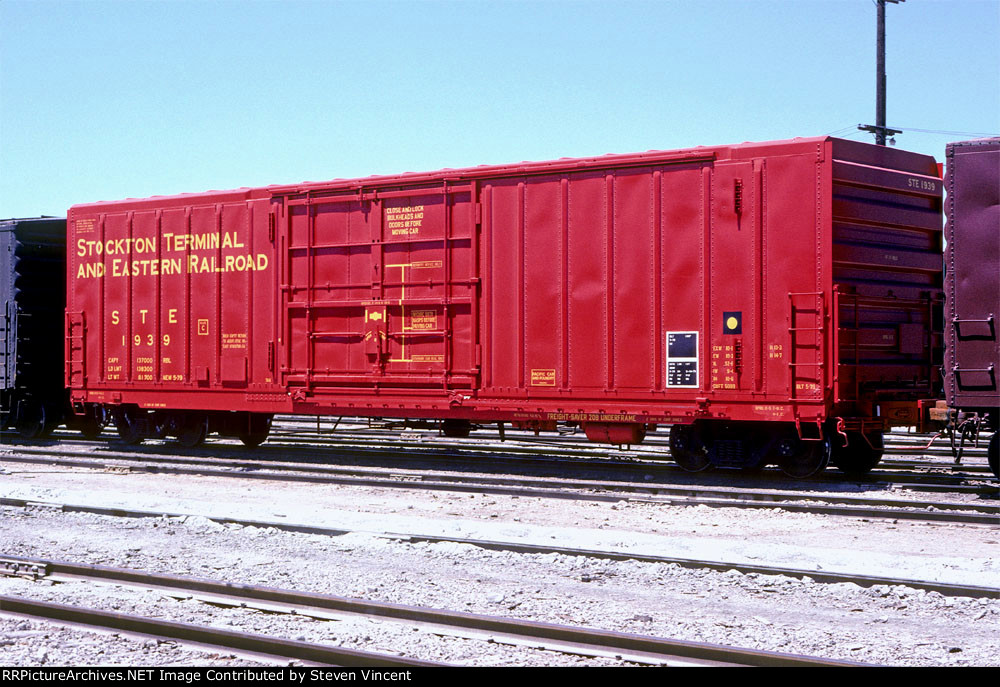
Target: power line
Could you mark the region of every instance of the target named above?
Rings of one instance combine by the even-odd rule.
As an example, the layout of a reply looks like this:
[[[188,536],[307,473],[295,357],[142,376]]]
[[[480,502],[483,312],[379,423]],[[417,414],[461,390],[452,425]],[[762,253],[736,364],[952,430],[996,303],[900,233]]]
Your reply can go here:
[[[943,135],[956,136],[985,137],[993,137],[1000,136],[1000,133],[966,132],[956,131],[933,130],[916,128],[896,127],[901,131]]]
[[[976,132],[962,131],[940,130],[896,126],[891,128],[886,127],[886,131],[920,133],[938,135],[977,138],[1000,137],[1000,133],[994,132]],[[829,136],[849,138],[857,134],[856,129],[861,129],[861,131],[870,133],[870,129],[863,127],[863,125],[852,125],[833,131],[829,132],[825,135]]]

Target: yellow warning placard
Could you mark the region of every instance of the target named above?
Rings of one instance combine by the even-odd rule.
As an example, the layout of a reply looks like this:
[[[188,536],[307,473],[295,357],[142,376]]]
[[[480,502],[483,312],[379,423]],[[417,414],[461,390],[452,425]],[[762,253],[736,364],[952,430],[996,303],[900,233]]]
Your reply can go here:
[[[410,323],[408,329],[416,331],[431,331],[437,329],[437,313],[433,310],[415,310],[410,315]]]
[[[531,369],[530,384],[533,386],[555,386],[556,374],[555,369]]]

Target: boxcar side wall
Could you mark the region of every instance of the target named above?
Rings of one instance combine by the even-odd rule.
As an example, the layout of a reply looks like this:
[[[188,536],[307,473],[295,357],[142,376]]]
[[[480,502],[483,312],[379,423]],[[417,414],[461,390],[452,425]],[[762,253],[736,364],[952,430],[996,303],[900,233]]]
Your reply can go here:
[[[947,250],[946,259],[948,302],[946,314],[947,352],[945,370],[948,405],[952,408],[990,410],[995,426],[1000,412],[1000,266],[1000,139],[994,138],[949,144],[946,152],[947,174]]]
[[[14,387],[15,377],[15,365],[17,349],[17,329],[16,304],[14,300],[15,260],[14,251],[15,247],[14,222],[1,222],[0,227],[0,300],[3,304],[2,320],[0,324],[3,328],[0,349],[0,392],[6,392]]]
[[[743,420],[821,418],[826,397],[821,348],[826,345],[816,304],[829,289],[829,251],[824,249],[823,191],[828,169],[815,147],[794,154],[593,171],[483,181],[484,360],[482,402],[531,420],[610,421],[688,422],[697,417],[725,417]],[[797,307],[797,337],[789,332],[792,303]]]
[[[65,391],[63,385],[63,347],[62,330],[66,288],[64,279],[65,243],[65,219],[44,217],[38,218],[5,220],[0,223],[0,298],[3,303],[0,321],[0,426],[14,425],[25,437],[37,437],[46,434],[62,421],[65,404]]]
[[[279,377],[299,411],[526,421],[689,422],[697,417],[767,420],[822,419],[829,394],[822,306],[830,285],[828,240],[830,179],[822,142],[760,151],[747,159],[735,159],[728,149],[658,165],[590,165],[553,172],[442,179],[410,186],[399,184],[291,193],[278,198],[283,321],[279,337]],[[789,319],[795,298],[797,335],[791,336]]]

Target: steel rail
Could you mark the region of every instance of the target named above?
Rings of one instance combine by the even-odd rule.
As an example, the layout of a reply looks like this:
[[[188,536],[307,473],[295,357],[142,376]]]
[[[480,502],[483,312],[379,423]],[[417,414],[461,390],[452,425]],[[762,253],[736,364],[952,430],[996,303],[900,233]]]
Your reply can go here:
[[[360,468],[349,469],[325,465],[305,467],[273,464],[255,465],[257,472],[233,471],[246,469],[245,463],[232,466],[200,468],[168,466],[124,466],[128,471],[155,474],[189,475],[301,483],[318,483],[358,486],[483,493],[499,495],[600,502],[624,501],[673,506],[704,506],[752,509],[782,508],[786,511],[850,517],[900,519],[980,525],[1000,525],[1000,507],[985,504],[885,499],[838,494],[834,495],[744,488],[673,486],[649,483],[639,484],[585,480],[547,480],[532,478],[451,475],[436,473],[430,476],[414,471],[403,474]],[[104,463],[88,455],[82,460],[68,460],[52,457],[0,456],[0,461],[52,465],[108,471],[120,470],[123,466]],[[159,460],[121,456],[122,460]],[[199,459],[186,458],[181,460],[194,465]],[[224,459],[212,459],[216,466]]]
[[[894,469],[915,469],[927,471],[938,470],[954,472],[958,471],[970,473],[982,473],[986,478],[994,479],[986,462],[972,464],[965,462],[957,464],[952,461],[931,463],[924,461],[905,460],[888,457],[881,461],[877,469],[879,471]],[[944,477],[953,476],[942,473],[934,476]],[[962,475],[952,475],[958,478]],[[982,457],[985,459],[985,452]]]
[[[641,467],[679,474],[687,474],[670,460],[669,453],[630,450],[621,454],[606,448],[602,450],[592,445],[575,448],[562,448],[548,445],[544,448],[528,445],[515,446],[510,442],[503,444],[445,441],[410,441],[393,438],[380,439],[334,438],[319,438],[302,435],[272,437],[264,444],[265,449],[365,451],[404,450],[431,457],[437,452],[445,458],[453,458],[458,454],[481,454],[495,460],[496,454],[524,461],[546,459],[550,461],[561,459],[585,465],[595,465],[595,459],[607,466],[615,464],[625,467]],[[903,475],[892,472],[901,468],[930,470],[935,468],[945,470],[960,470],[965,473],[982,473],[983,478],[994,479],[986,461],[985,448],[979,457],[983,463],[969,463],[969,453],[963,463],[914,461],[896,460],[892,456],[905,456],[904,452],[892,452],[887,449],[886,456],[872,472],[858,478],[835,471],[821,472],[801,481],[808,482],[883,481],[920,483],[924,475]],[[740,474],[740,470],[729,470],[730,474]],[[959,474],[952,476],[957,479],[968,476]],[[778,476],[776,469],[772,469],[774,476]],[[787,481],[792,478],[780,477]],[[926,451],[918,455],[928,455]]]
[[[575,467],[596,470],[642,470],[693,478],[693,474],[684,471],[669,460],[669,454],[631,451],[624,454],[618,454],[589,445],[582,446],[578,449],[552,447],[545,449],[530,446],[518,446],[451,440],[446,441],[414,442],[395,439],[363,440],[346,437],[326,440],[304,436],[270,439],[265,449],[311,450],[317,452],[334,450],[343,453],[388,453],[395,450],[407,452],[409,461],[415,456],[427,459],[456,461],[466,456],[469,460],[481,455],[497,463],[504,462],[521,465],[552,465],[562,461]],[[959,481],[971,479],[994,479],[986,462],[984,449],[982,464],[931,463],[916,461],[896,461],[891,458],[885,459],[870,473],[861,477],[853,477],[834,471],[822,472],[802,480],[792,480],[773,471],[771,475],[752,475],[736,470],[705,473],[712,475],[730,474],[745,480],[774,476],[785,482],[814,483],[865,483],[888,482],[909,485],[918,490],[929,478],[938,481]],[[949,470],[951,474],[899,474],[893,469]],[[964,473],[981,473],[981,477]]]
[[[641,458],[663,461],[669,459],[669,447],[665,440],[651,440],[647,437],[641,445],[632,445],[625,449],[619,449],[613,446],[598,444],[571,435],[562,438],[544,439],[508,434],[504,440],[493,434],[477,433],[466,438],[446,438],[421,434],[418,445],[430,447],[445,446],[456,448],[479,446],[478,442],[494,444],[504,444],[504,451],[535,454],[539,453],[585,455],[596,453],[617,455],[634,459]],[[362,445],[383,445],[387,444],[413,446],[417,440],[400,439],[401,432],[389,430],[320,432],[305,430],[273,430],[267,442],[272,446],[282,442],[295,443],[303,441],[323,441],[334,444],[339,442]],[[952,456],[950,449],[942,448],[911,448],[905,445],[887,444],[885,450],[887,455],[907,455]],[[986,458],[986,447],[976,449],[967,447],[964,455]]]
[[[593,443],[581,437],[570,435],[555,439],[539,439],[526,432],[506,432],[506,441],[501,442],[498,434],[477,432],[475,436],[463,439],[439,437],[422,434],[419,441],[400,438],[401,430],[372,429],[363,427],[331,432],[312,429],[273,430],[264,448],[292,447],[304,444],[313,448],[362,449],[367,448],[401,448],[412,450],[472,451],[486,453],[500,451],[508,455],[553,456],[592,458],[595,454],[628,464],[643,461],[675,470],[679,469],[668,461],[669,453],[667,439],[647,437],[642,446],[632,446],[625,450]],[[886,456],[910,454],[952,456],[950,449],[911,449],[890,443],[886,447]],[[966,462],[959,466],[966,470],[989,473],[989,469],[985,462],[986,452],[984,448],[966,448],[966,456],[976,456],[983,459],[983,464]],[[84,440],[71,431],[59,431],[55,436],[62,436],[91,444],[95,440]],[[947,468],[955,465],[951,462],[936,464],[913,461],[913,465]],[[113,440],[113,435],[107,435],[98,441]],[[649,447],[662,447],[666,451],[648,450]]]
[[[542,469],[567,466],[561,459],[536,456],[532,459],[512,457],[508,454],[498,456],[489,450],[467,449],[461,448],[444,452],[405,446],[405,452],[395,453],[397,447],[359,448],[355,446],[347,446],[337,451],[336,458],[341,459],[349,455],[363,457],[376,456],[383,462],[395,462],[402,469],[410,468],[415,459],[432,460],[436,463],[457,464],[462,467],[475,468],[475,472],[496,471],[501,467]],[[641,463],[600,460],[574,460],[570,464],[574,470],[610,473],[619,481],[640,481],[647,484],[650,471],[658,475],[691,479],[691,474],[682,472],[677,467],[661,463]],[[189,463],[208,458],[240,461],[242,467],[252,469],[273,464],[265,459],[267,455],[276,453],[284,459],[288,456],[279,452],[279,446],[273,444],[265,454],[255,453],[259,460],[249,460],[241,453],[239,458],[219,457],[220,447],[207,450],[216,455],[194,456],[177,456],[171,446],[128,447],[129,453],[123,454],[113,446],[100,449],[104,455],[118,454],[121,459],[138,460],[138,456],[156,455],[162,462]],[[877,483],[890,482],[903,484],[905,488],[920,491],[948,491],[980,494],[993,487],[984,485],[954,484],[943,490],[941,482],[964,481],[977,478],[962,474],[912,476],[908,475],[899,476],[877,472],[865,480],[854,480],[859,483]],[[318,470],[346,470],[329,464],[331,456],[330,449],[310,445],[308,450],[297,449],[296,462],[323,465]],[[39,448],[30,444],[12,444],[12,449],[23,453],[49,455],[57,453],[93,458],[94,452],[79,450],[47,447]],[[845,483],[839,479],[813,479],[794,483],[811,484],[828,482],[838,484]],[[478,456],[488,457],[491,462],[487,465],[475,462]],[[746,481],[753,476],[737,473]],[[292,469],[286,466],[275,469],[281,470]],[[790,481],[783,478],[782,483],[786,485]],[[723,472],[712,475],[723,476]]]
[[[260,528],[271,528],[281,531],[328,536],[340,536],[353,533],[365,533],[406,542],[447,543],[468,544],[482,549],[530,554],[557,554],[607,560],[627,560],[654,563],[674,564],[684,568],[707,569],[722,572],[733,570],[744,573],[784,576],[827,583],[853,583],[863,587],[882,585],[898,585],[938,592],[943,595],[982,598],[1000,598],[1000,588],[924,580],[920,580],[760,565],[747,563],[680,558],[634,552],[575,548],[435,535],[344,529],[295,523],[266,521],[215,515],[58,503],[1,497],[0,506],[27,508],[35,507],[63,512],[77,512],[116,517],[147,518],[178,518],[201,517],[218,523]]]
[[[18,575],[55,581],[100,581],[176,593],[180,591],[197,594],[206,601],[244,607],[258,607],[262,610],[301,614],[332,613],[402,622],[467,636],[469,630],[479,633],[489,633],[487,639],[515,645],[529,643],[531,647],[592,656],[618,656],[624,660],[655,663],[668,663],[683,659],[705,664],[784,667],[861,665],[851,662],[732,647],[611,631],[373,601],[262,586],[230,583],[205,579],[43,559],[6,556],[0,557],[0,574]],[[248,601],[264,603],[258,606],[249,606]]]
[[[585,453],[563,448],[544,450],[522,446],[484,444],[476,440],[464,443],[456,440],[418,444],[402,441],[363,441],[353,438],[340,441],[319,441],[312,437],[285,443],[273,440],[249,454],[262,461],[275,454],[285,458],[283,450],[295,450],[299,455],[295,457],[329,461],[333,450],[339,459],[347,455],[364,457],[375,456],[384,461],[396,461],[406,468],[415,458],[466,465],[482,456],[490,461],[488,466],[478,465],[479,471],[496,470],[506,465],[520,469],[540,469],[571,465],[573,469],[612,473],[616,478],[640,471],[682,479],[694,479],[691,474],[664,460],[637,460],[622,456],[599,457],[592,444]],[[896,474],[879,468],[862,478],[848,478],[823,472],[799,483],[805,484],[858,482],[863,484],[888,482],[898,484],[914,491],[982,493],[982,485],[960,483],[943,489],[941,483],[963,482],[978,479],[969,473],[980,472],[984,480],[994,481],[987,467],[965,463],[958,474],[954,464],[935,466],[944,469],[950,469],[952,474]],[[243,453],[246,449],[213,443],[206,451]],[[129,449],[134,453],[159,453],[171,447],[148,445]],[[763,474],[754,476],[735,472],[743,483],[769,478]],[[29,444],[14,443],[28,453],[32,450]],[[710,473],[718,478],[724,473]],[[934,465],[920,466],[931,470]],[[78,439],[74,443],[84,443]],[[113,445],[108,450],[115,451]]]
[[[221,629],[153,619],[145,617],[40,601],[18,597],[0,595],[0,613],[5,613],[137,634],[149,637],[174,640],[197,646],[226,649],[274,660],[298,660],[314,664],[342,666],[419,667],[439,666],[443,664],[303,642]]]
[[[394,431],[400,429],[398,418],[383,419],[363,416],[342,416],[333,421],[333,428],[324,428],[321,422],[329,422],[334,416],[325,415],[319,416],[284,414],[274,415],[273,422],[274,426],[306,426],[323,431],[335,431],[338,427],[358,428],[374,431]],[[947,435],[940,432],[911,432],[896,428],[884,433],[888,439],[914,443],[925,444],[932,440],[947,441]],[[647,437],[664,438],[669,433],[668,424],[659,424],[657,429],[647,433]],[[495,423],[471,422],[478,432],[495,432]],[[534,430],[513,428],[506,423],[506,434],[536,435]],[[583,433],[578,429],[566,432],[568,436],[583,437]],[[991,431],[984,429],[979,436],[987,438],[993,435]],[[412,429],[427,429],[416,426]]]
[[[593,449],[540,449],[521,446],[470,443],[426,442],[417,443],[395,440],[373,440],[363,441],[345,438],[326,442],[309,437],[291,438],[270,439],[263,450],[336,451],[342,454],[385,454],[394,451],[405,451],[410,461],[414,458],[455,461],[464,457],[471,460],[480,455],[496,464],[517,462],[520,466],[566,464],[578,469],[603,470],[642,470],[691,479],[695,477],[669,460],[669,454],[653,453],[610,454]],[[977,487],[960,483],[969,480],[995,480],[982,454],[983,464],[930,463],[915,461],[895,461],[891,458],[885,459],[871,472],[862,476],[851,476],[833,470],[820,472],[808,478],[796,480],[783,476],[771,468],[755,475],[737,470],[713,471],[704,474],[715,476],[727,474],[746,481],[776,478],[782,481],[806,484],[827,483],[895,483],[916,490],[927,490],[927,481],[956,483],[954,491],[975,491]],[[900,473],[899,469],[909,469],[917,473]],[[947,473],[932,473],[934,469],[951,471]],[[938,489],[933,484],[929,490]]]
[[[339,422],[334,429],[323,429],[311,421],[294,416],[276,416],[272,428],[272,434],[289,436],[304,435],[330,437],[354,437],[360,435],[371,435],[377,437],[397,436],[404,431],[430,431],[426,428],[407,429],[374,427],[362,422]],[[916,451],[931,455],[952,455],[950,446],[933,446],[927,444],[938,437],[934,434],[907,434],[887,432],[885,437],[887,453],[897,450],[905,452]],[[529,430],[508,429],[504,433],[506,440],[555,447],[587,447],[597,450],[601,449],[601,445],[592,443],[580,432],[542,438]],[[669,448],[669,433],[657,430],[647,434],[641,445],[633,445],[626,451],[643,453],[647,447]],[[484,426],[468,438],[474,440],[502,441],[500,433]],[[984,455],[990,434],[984,431],[980,440],[981,446],[967,446],[965,450]],[[441,440],[450,442],[454,439],[437,437]],[[422,434],[422,438],[429,438],[427,434]]]
[[[341,418],[330,428],[325,428],[312,417],[284,415],[277,415],[273,421],[271,436],[289,436],[306,435],[333,439],[369,436],[378,439],[397,437],[404,432],[424,432],[420,438],[453,443],[457,438],[447,438],[439,435],[433,437],[428,433],[434,430],[429,427],[408,428],[400,426],[379,426],[370,424],[367,418]],[[534,445],[531,451],[540,446],[569,449],[580,447],[607,451],[609,446],[591,443],[581,432],[575,432],[543,437],[531,431],[507,428],[503,434],[507,441]],[[915,434],[910,433],[886,432],[885,437],[887,453],[897,450],[906,452],[915,451],[933,455],[952,455],[950,446],[936,446],[932,443],[938,439],[943,443],[947,440],[934,433]],[[655,430],[647,434],[642,444],[629,447],[628,452],[646,452],[647,447],[669,447],[669,432],[661,430]],[[467,440],[501,441],[500,433],[488,425],[483,425]],[[971,444],[965,447],[965,452],[985,453],[987,444],[992,433],[985,431],[980,434],[979,445]],[[77,435],[74,431],[64,430],[68,435]]]

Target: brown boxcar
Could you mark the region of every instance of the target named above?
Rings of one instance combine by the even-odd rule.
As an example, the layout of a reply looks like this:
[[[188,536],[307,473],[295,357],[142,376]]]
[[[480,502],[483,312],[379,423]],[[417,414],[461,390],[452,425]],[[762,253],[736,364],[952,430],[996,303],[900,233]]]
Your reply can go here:
[[[960,411],[959,422],[969,422],[977,430],[982,423],[994,431],[988,450],[989,462],[994,473],[1000,475],[1000,457],[1000,387],[997,379],[1000,374],[1000,338],[998,332],[1000,313],[1000,137],[952,143],[946,149],[947,220],[946,225],[946,339],[945,390],[949,407]]]
[[[472,423],[505,422],[542,430],[575,423],[593,440],[637,444],[651,425],[671,424],[672,455],[684,468],[753,467],[776,461],[791,475],[809,475],[832,459],[845,470],[862,472],[878,462],[885,427],[920,424],[922,404],[941,392],[941,180],[932,157],[826,137],[355,179],[74,206],[69,212],[67,382],[78,410],[99,415],[111,409],[126,440],[165,432],[195,444],[213,429],[259,443],[273,412],[444,419],[447,433],[465,433]]]

